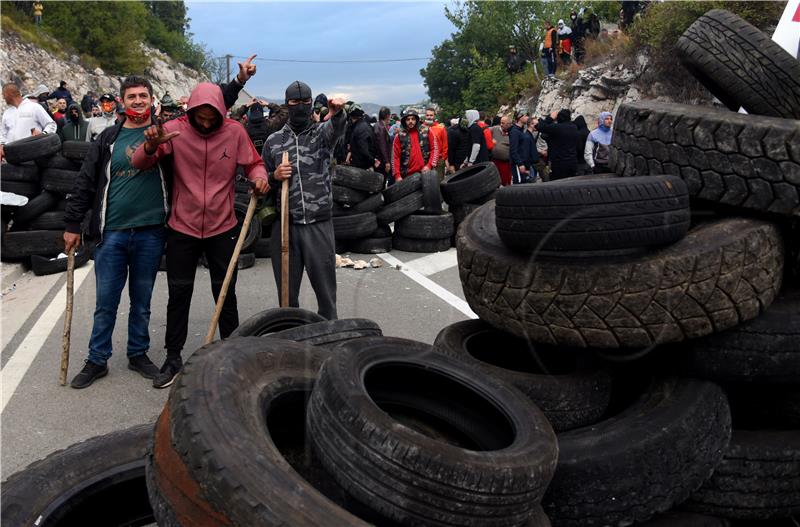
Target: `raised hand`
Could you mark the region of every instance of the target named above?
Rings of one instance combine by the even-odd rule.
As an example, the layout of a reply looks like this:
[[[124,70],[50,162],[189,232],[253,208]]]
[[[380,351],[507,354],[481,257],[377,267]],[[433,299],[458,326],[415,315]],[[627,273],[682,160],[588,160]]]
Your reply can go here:
[[[166,143],[175,137],[179,136],[180,132],[175,132],[165,133],[162,124],[154,125],[147,128],[144,133],[145,139],[145,152],[150,155],[154,154],[160,144]]]
[[[240,62],[236,62],[239,68],[239,72],[237,76],[238,80],[243,84],[256,74],[256,65],[251,62],[256,58],[256,54],[252,54],[244,63]]]

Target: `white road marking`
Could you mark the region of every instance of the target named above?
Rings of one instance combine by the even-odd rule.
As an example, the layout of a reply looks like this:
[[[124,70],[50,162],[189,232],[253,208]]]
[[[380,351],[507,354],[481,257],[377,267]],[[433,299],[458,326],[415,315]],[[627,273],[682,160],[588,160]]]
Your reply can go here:
[[[410,261],[403,265],[414,269],[425,276],[430,276],[437,273],[457,266],[457,253],[455,248],[451,248],[446,252],[432,253],[422,257]]]
[[[41,315],[25,338],[0,372],[0,389],[2,393],[2,406],[0,406],[0,413],[4,410],[26,373],[64,313],[66,305],[66,282]],[[89,262],[89,264],[75,270],[74,285],[74,290],[76,293],[93,268],[93,262]],[[60,345],[58,350],[52,351],[53,363],[53,383],[58,382],[58,372],[55,366],[60,360]],[[79,322],[73,320],[73,324]]]
[[[474,319],[478,318],[466,302],[457,296],[434,282],[418,271],[409,267],[409,264],[402,262],[387,252],[376,255],[392,266],[399,269],[407,276],[456,309],[460,311],[468,317]]]

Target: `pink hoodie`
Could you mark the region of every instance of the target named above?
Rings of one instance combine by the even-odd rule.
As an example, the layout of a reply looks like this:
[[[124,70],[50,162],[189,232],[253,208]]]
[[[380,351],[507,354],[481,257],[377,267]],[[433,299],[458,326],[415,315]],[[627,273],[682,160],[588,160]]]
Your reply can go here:
[[[244,127],[232,119],[223,118],[222,127],[207,135],[199,134],[190,123],[187,115],[163,124],[165,133],[178,131],[182,134],[159,146],[152,157],[144,151],[144,142],[134,153],[132,164],[139,169],[148,169],[166,156],[173,155],[174,179],[172,189],[172,203],[168,226],[176,231],[197,238],[209,238],[233,228],[237,222],[234,212],[234,183],[237,165],[242,165],[249,180],[267,179],[267,173],[263,161],[248,136]],[[204,105],[211,105],[222,116],[227,115],[221,90],[217,85],[210,83],[201,83],[193,90],[188,103],[188,110]]]

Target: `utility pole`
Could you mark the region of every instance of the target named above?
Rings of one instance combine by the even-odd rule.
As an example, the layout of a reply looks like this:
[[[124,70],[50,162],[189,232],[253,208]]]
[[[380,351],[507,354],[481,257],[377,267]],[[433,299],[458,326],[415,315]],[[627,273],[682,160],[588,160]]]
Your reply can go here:
[[[229,83],[231,79],[230,74],[230,68],[232,55],[228,54],[225,55],[226,61],[226,82],[228,82]]]

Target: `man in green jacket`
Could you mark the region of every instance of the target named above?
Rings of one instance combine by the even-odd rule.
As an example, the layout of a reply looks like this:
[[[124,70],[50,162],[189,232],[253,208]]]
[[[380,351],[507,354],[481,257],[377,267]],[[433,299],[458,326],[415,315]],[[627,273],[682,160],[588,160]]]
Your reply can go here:
[[[62,141],[91,141],[91,137],[89,131],[89,125],[88,121],[84,119],[80,106],[77,102],[72,102],[67,109],[64,121],[65,123],[58,133]]]

